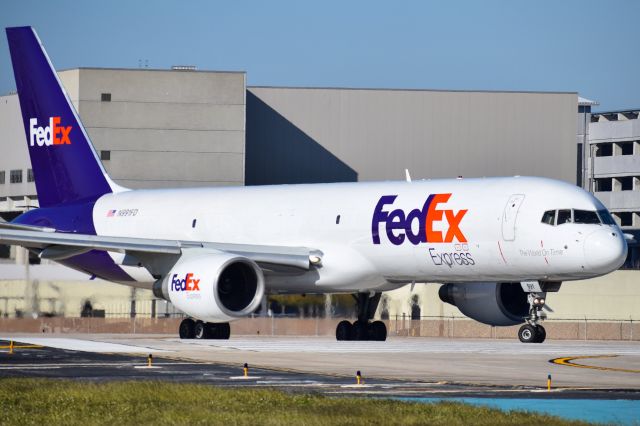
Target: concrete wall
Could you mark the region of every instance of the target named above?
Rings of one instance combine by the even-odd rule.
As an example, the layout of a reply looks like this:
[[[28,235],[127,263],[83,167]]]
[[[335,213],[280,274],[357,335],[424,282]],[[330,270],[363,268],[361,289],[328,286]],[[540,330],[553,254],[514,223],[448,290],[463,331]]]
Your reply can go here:
[[[576,183],[576,122],[577,94],[571,93],[462,92],[450,91],[328,89],[251,87],[247,90],[247,184],[263,184],[305,182],[394,180],[404,179],[404,168],[409,169],[414,179],[464,176],[527,175],[545,176]]]
[[[153,70],[88,69],[83,68],[63,71],[58,74],[83,122],[99,156],[102,151],[110,151],[110,160],[103,160],[106,170],[117,183],[130,188],[181,187],[244,184],[245,140],[245,73]],[[0,127],[2,134],[0,141],[3,154],[0,158],[0,171],[5,171],[5,183],[0,185],[0,211],[14,210],[28,202],[23,197],[36,198],[35,184],[27,182],[27,171],[30,167],[18,97],[14,94],[0,97]],[[23,183],[9,185],[9,171],[13,169],[23,169]],[[102,101],[101,93],[108,93],[112,96],[109,102]]]
[[[630,118],[629,114],[605,113],[595,115],[599,120],[589,123],[589,140],[592,152],[602,156],[592,156],[591,178],[600,182],[609,181],[612,191],[601,191],[594,193],[616,217],[618,212],[632,212],[636,215],[640,215],[640,118]],[[632,178],[633,184],[631,188],[623,190],[619,178]],[[640,226],[640,220],[636,217],[632,224],[625,226],[625,230],[638,230]],[[632,147],[627,155],[623,155],[622,145]],[[608,121],[604,118],[610,116],[617,116],[616,120]],[[612,155],[604,155],[605,152]]]
[[[60,73],[66,87],[73,87],[77,83],[79,90],[68,89],[97,151],[110,151],[110,159],[103,162],[108,173],[119,184],[133,188],[180,187],[244,184],[245,114],[245,74],[241,72],[216,72],[149,70],[97,69],[81,68]],[[101,93],[111,94],[111,100],[107,102],[101,100]]]

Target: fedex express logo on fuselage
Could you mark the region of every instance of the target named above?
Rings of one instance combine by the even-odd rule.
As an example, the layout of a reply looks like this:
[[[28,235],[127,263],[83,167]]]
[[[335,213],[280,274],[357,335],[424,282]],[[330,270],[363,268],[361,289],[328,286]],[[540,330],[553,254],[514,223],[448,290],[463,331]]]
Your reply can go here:
[[[176,291],[178,292],[183,291],[187,292],[200,291],[199,286],[200,279],[195,279],[193,273],[187,273],[183,279],[179,278],[178,274],[173,274],[171,282],[171,291]]]
[[[417,208],[406,214],[402,209],[386,210],[385,206],[393,204],[398,195],[385,195],[380,198],[374,210],[372,220],[372,236],[373,244],[381,244],[380,227],[383,223],[387,238],[393,245],[401,245],[407,240],[414,245],[422,243],[451,243],[455,241],[466,244],[467,239],[460,228],[460,224],[468,209],[455,210],[439,208],[438,205],[447,203],[452,194],[447,192],[446,194],[430,194],[421,209]],[[412,226],[415,221],[419,225],[416,232]]]
[[[49,117],[49,125],[44,127],[38,126],[38,122],[37,118],[31,118],[29,122],[30,124],[30,146],[40,146],[38,147],[56,145],[70,145],[71,143],[69,136],[72,128],[72,126],[64,126],[60,125],[61,117]]]

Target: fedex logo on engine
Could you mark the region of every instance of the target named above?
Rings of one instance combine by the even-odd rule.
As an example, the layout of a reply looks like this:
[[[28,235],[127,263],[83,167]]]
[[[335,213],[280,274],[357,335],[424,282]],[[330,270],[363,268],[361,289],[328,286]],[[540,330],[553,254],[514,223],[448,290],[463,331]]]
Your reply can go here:
[[[71,143],[69,136],[72,126],[64,126],[60,125],[61,117],[49,117],[49,125],[44,127],[38,126],[38,122],[37,118],[31,118],[29,122],[30,124],[30,146],[34,146],[36,145],[40,147],[44,146],[59,145],[70,145]]]
[[[171,281],[171,291],[183,291],[187,292],[196,291],[200,291],[199,286],[200,279],[195,279],[193,273],[187,273],[184,279],[179,279],[178,274],[174,274]]]
[[[450,243],[456,240],[461,243],[466,243],[467,239],[460,228],[460,224],[468,209],[455,211],[450,209],[439,209],[438,205],[447,203],[452,194],[448,193],[445,194],[430,194],[422,208],[418,208],[406,213],[401,209],[397,209],[389,211],[385,210],[385,206],[393,204],[398,195],[385,195],[380,198],[374,210],[372,220],[372,234],[373,244],[380,244],[380,227],[383,223],[387,238],[393,245],[401,245],[406,240],[415,245],[422,243]],[[417,230],[413,225],[417,222]]]

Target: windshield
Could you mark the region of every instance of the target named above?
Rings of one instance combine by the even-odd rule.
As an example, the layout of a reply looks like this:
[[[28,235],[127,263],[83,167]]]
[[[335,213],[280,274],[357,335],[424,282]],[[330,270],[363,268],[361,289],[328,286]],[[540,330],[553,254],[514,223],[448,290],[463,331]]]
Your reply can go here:
[[[594,224],[615,225],[616,223],[610,213],[605,209],[597,210],[597,211],[573,209],[559,209],[557,210],[548,210],[544,212],[542,217],[541,222],[548,225],[556,226],[568,223],[585,224]]]
[[[616,223],[612,216],[611,215],[606,209],[602,209],[597,212],[601,219],[603,224],[608,225],[613,225]]]
[[[591,224],[601,224],[600,219],[595,211],[578,210],[574,210],[574,223]]]

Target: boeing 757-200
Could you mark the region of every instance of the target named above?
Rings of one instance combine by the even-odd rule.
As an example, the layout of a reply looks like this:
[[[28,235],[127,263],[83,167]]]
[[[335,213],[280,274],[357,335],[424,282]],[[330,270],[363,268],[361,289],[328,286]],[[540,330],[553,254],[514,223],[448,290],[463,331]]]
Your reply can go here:
[[[384,322],[372,320],[382,292],[417,282],[441,283],[440,298],[475,320],[497,326],[523,324],[518,334],[522,342],[543,342],[546,334],[541,322],[547,292],[559,291],[562,281],[589,279],[617,270],[625,260],[627,249],[625,237],[602,203],[587,192],[571,184],[545,178],[524,177],[238,187],[131,190],[117,185],[106,173],[79,118],[33,28],[23,27],[6,29],[40,207],[0,226],[0,242],[24,246],[39,256],[112,282],[149,289],[189,316],[179,324],[180,338],[229,338],[229,321],[249,316],[258,308],[265,293],[354,293],[357,303],[357,322],[340,321],[335,332],[338,340],[386,340],[387,332]]]

